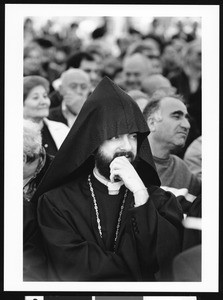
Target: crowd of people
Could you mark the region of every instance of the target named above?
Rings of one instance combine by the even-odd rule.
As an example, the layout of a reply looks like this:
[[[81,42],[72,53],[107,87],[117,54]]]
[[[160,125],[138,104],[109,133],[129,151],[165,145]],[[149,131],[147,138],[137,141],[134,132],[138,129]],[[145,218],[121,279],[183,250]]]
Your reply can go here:
[[[54,24],[49,20],[40,30],[36,30],[32,18],[24,20],[24,46],[23,127],[23,175],[24,229],[23,247],[24,253],[24,281],[201,281],[201,206],[202,164],[201,143],[202,139],[201,118],[202,103],[201,82],[201,38],[198,31],[198,23],[194,22],[190,32],[186,31],[182,21],[178,21],[172,35],[166,35],[158,17],[154,19],[146,35],[129,23],[124,34],[109,44],[110,31],[109,18],[103,18],[103,24],[93,30],[86,41],[78,35],[78,22],[71,23],[61,32],[52,30]]]

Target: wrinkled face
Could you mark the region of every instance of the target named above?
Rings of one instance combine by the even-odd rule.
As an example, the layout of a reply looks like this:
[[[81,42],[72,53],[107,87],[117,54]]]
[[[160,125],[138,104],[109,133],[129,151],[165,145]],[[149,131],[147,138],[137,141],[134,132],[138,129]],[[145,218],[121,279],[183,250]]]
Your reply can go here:
[[[123,65],[123,74],[126,91],[129,91],[135,89],[141,89],[141,85],[142,81],[146,76],[148,72],[149,63],[147,59],[145,59],[138,57],[129,57],[131,58],[127,58]]]
[[[79,68],[84,71],[89,75],[92,87],[93,88],[95,88],[100,81],[102,77],[101,76],[101,69],[98,63],[95,61],[82,60]]]
[[[95,156],[95,162],[97,169],[98,169],[100,174],[109,180],[110,174],[110,164],[116,157],[121,156],[126,156],[129,160],[132,164],[133,163],[136,157],[137,151],[137,135],[138,134],[135,133],[131,134],[126,134],[120,135],[109,140],[106,140],[99,148]]]
[[[183,147],[187,138],[189,132],[190,126],[188,119],[188,115],[186,107],[180,100],[171,97],[167,97],[162,99],[160,103],[160,107],[161,121],[156,121],[154,127],[155,125],[155,132],[153,133],[156,140],[159,143],[170,150],[173,150],[179,147]]]
[[[90,82],[89,82],[87,77],[82,74],[74,73],[76,74],[71,74],[64,79],[61,86],[61,90],[60,90],[63,97],[63,100],[67,108],[74,114],[78,114],[80,111],[84,103],[88,96],[90,89]]]
[[[43,86],[35,86],[29,93],[27,97],[24,102],[23,109],[23,116],[25,119],[40,120],[48,116],[49,112],[50,100],[48,96],[47,92]]]

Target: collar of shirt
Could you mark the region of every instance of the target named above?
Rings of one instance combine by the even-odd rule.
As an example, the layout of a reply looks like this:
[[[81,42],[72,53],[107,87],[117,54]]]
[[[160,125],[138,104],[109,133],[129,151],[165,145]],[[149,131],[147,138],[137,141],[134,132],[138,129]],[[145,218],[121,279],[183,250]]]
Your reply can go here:
[[[69,127],[71,128],[77,117],[77,115],[75,115],[69,111],[64,102],[62,102],[62,113],[67,120],[68,124],[68,128]]]
[[[106,185],[108,189],[108,193],[111,195],[116,195],[118,194],[121,187],[124,183],[123,181],[120,181],[112,183],[112,182],[103,178],[99,177],[96,173],[96,171],[94,167],[93,173],[96,179],[102,183],[102,184]]]

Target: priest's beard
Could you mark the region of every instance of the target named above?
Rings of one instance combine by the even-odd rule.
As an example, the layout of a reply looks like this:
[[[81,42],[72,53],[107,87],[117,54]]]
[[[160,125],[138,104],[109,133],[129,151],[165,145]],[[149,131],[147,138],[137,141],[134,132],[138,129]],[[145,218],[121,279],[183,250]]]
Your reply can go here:
[[[134,166],[135,157],[134,153],[130,151],[120,151],[115,153],[112,159],[111,159],[106,156],[99,150],[97,150],[97,151],[95,154],[95,164],[100,174],[106,178],[108,180],[110,180],[110,165],[111,163],[116,157],[123,156],[127,157]],[[117,177],[115,180],[115,181],[119,181],[121,179]]]

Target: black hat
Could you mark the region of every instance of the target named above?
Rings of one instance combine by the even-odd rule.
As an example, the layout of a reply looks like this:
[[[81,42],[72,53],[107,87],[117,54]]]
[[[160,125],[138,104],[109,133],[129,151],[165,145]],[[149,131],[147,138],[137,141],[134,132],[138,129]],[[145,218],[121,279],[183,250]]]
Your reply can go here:
[[[160,181],[158,177],[147,137],[149,133],[149,129],[145,120],[138,106],[131,97],[106,76],[98,85],[85,102],[76,120],[58,152],[55,157],[36,193],[35,196],[39,196],[43,193],[66,182],[70,177],[74,178],[81,175],[84,172],[90,173],[94,166],[94,159],[93,154],[104,141],[119,135],[129,133],[137,133],[138,145],[138,150],[137,154],[139,161],[137,167],[137,171],[147,187],[149,184],[160,186]]]

